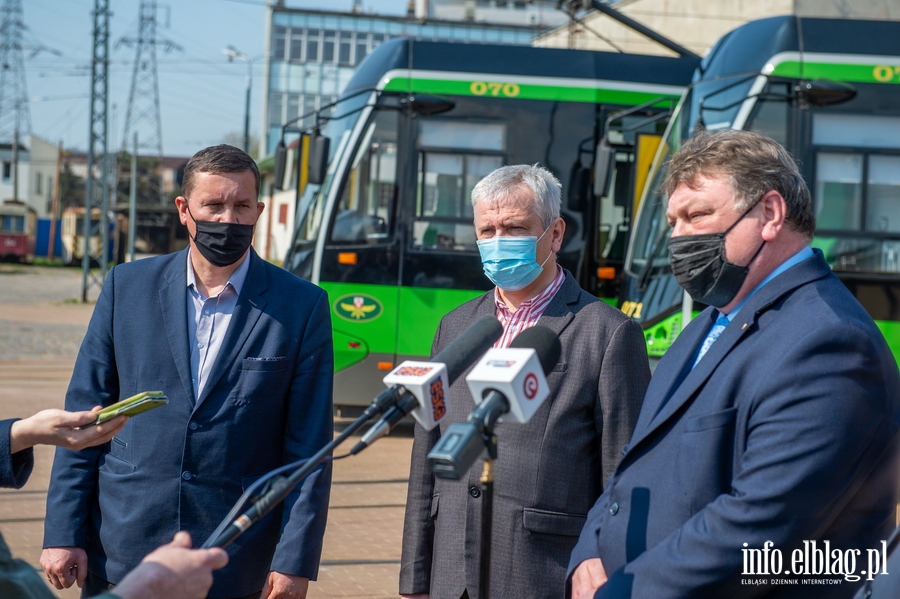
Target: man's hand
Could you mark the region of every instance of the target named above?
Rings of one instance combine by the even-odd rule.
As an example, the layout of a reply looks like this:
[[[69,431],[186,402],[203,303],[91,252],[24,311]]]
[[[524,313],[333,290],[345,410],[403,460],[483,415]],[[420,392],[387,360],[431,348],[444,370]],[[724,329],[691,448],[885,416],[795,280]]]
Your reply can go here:
[[[77,428],[88,425],[96,419],[96,412],[102,408],[98,406],[91,411],[73,412],[56,409],[44,410],[28,418],[14,422],[10,430],[11,453],[15,453],[39,444],[54,445],[74,450],[78,450],[107,442],[120,431],[128,420],[128,416],[118,416],[102,424],[81,429]]]
[[[607,582],[608,578],[600,558],[591,558],[580,563],[572,574],[572,599],[593,599],[596,592],[601,586]]]
[[[263,588],[260,599],[305,599],[308,591],[309,579],[297,576],[288,575],[274,571],[270,571],[265,585]]]
[[[124,599],[204,599],[213,582],[212,571],[224,567],[228,561],[228,556],[222,548],[202,549],[191,549],[191,536],[183,531],[177,533],[171,542],[158,548],[146,556],[137,567],[128,574],[114,589],[114,593]]]
[[[48,582],[58,590],[71,587],[73,583],[77,583],[78,588],[82,587],[87,574],[87,557],[84,549],[76,547],[50,547],[43,550],[40,559],[40,564],[46,575]]]

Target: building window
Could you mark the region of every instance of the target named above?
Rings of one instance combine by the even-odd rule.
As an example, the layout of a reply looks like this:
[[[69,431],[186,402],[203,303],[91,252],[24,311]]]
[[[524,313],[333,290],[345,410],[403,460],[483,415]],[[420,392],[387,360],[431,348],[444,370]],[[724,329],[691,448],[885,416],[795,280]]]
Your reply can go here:
[[[42,193],[42,174],[40,173],[36,173],[35,178],[35,194],[39,194],[38,195]]]
[[[274,39],[274,45],[272,60],[275,61],[280,61],[284,60],[287,33],[287,29],[284,27],[275,27],[273,35]]]
[[[321,32],[320,30],[309,30],[307,37],[307,45],[305,61],[307,63],[319,62],[319,44]]]
[[[48,177],[47,180],[47,197],[52,199],[53,191],[53,177]]]
[[[334,63],[335,59],[335,48],[337,40],[337,32],[332,30],[326,30],[324,33],[324,38],[322,56],[322,62],[326,64]]]
[[[356,33],[356,52],[353,64],[359,64],[367,54],[367,45],[369,34],[361,32]]]
[[[352,32],[340,32],[340,41],[338,61],[340,65],[351,65],[352,36]]]
[[[11,176],[11,163],[4,161],[2,167],[2,179],[7,182]]]
[[[288,215],[288,205],[283,203],[279,205],[279,209],[278,224],[286,224]]]
[[[305,29],[294,29],[291,31],[290,44],[290,53],[289,60],[293,62],[303,62],[302,53],[306,40]]]

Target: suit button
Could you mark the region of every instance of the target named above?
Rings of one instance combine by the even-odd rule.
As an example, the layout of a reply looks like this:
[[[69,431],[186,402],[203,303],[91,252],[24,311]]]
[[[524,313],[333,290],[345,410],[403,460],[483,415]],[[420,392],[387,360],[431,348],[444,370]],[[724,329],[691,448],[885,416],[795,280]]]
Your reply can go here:
[[[187,481],[188,479],[189,481],[192,477],[192,474],[188,471],[184,471],[181,475],[182,478]]]
[[[480,497],[481,493],[480,489],[476,486],[472,486],[469,490],[469,495],[470,493],[471,497],[476,498]]]
[[[196,430],[200,427],[199,426],[195,421],[194,423],[193,421],[189,423],[189,426],[190,430]]]
[[[615,515],[616,515],[619,509],[619,507],[617,503],[613,503],[610,507],[609,509],[609,513],[614,516]]]
[[[626,445],[623,445],[621,451],[624,456],[627,452],[629,447],[628,444],[624,444]]]

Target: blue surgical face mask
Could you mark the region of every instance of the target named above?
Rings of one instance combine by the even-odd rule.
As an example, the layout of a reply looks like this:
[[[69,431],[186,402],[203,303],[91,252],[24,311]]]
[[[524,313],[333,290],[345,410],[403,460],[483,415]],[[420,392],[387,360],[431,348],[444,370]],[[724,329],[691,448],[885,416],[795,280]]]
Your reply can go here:
[[[498,287],[506,291],[518,291],[528,286],[540,275],[544,266],[552,253],[551,251],[541,265],[536,262],[537,242],[548,232],[549,226],[540,237],[530,236],[498,236],[477,242],[485,274]]]

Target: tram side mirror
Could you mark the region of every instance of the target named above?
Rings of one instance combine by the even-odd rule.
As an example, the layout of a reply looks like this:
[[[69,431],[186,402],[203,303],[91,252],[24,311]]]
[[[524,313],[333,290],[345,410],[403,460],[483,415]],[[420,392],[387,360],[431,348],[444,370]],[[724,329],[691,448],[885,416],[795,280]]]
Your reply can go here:
[[[318,134],[312,134],[309,139],[308,183],[315,184],[320,184],[324,181],[326,173],[330,142],[329,138]]]
[[[418,115],[428,117],[433,116],[447,112],[455,108],[455,102],[441,97],[419,94],[406,97],[400,103],[406,106]]]
[[[610,146],[606,137],[603,137],[597,147],[595,155],[594,174],[594,185],[593,192],[596,197],[603,197],[607,195],[609,188],[610,178],[613,168],[613,163],[615,159],[615,150]]]
[[[283,140],[280,140],[276,147],[274,161],[274,180],[273,185],[276,190],[284,190],[284,177],[286,168],[287,150]]]
[[[857,95],[857,91],[852,85],[838,81],[824,80],[816,80],[812,81],[801,82],[796,89],[799,96],[814,106],[830,106],[846,102],[853,99]]]

